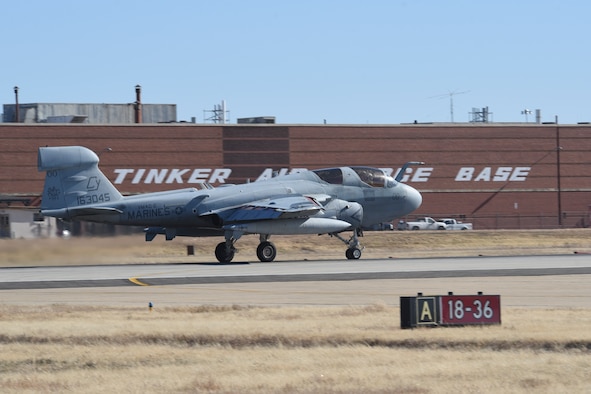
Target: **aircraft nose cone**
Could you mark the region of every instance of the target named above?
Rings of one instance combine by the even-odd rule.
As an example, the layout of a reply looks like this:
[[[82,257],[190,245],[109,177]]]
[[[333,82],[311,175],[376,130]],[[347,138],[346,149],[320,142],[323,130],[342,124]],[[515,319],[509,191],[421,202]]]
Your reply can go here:
[[[406,202],[408,213],[409,213],[417,209],[421,206],[422,202],[422,195],[415,189],[407,185],[406,196]]]

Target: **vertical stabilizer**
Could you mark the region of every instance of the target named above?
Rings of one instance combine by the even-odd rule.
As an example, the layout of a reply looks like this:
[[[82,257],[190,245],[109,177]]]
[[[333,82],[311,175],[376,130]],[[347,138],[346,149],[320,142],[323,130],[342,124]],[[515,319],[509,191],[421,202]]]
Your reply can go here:
[[[45,183],[42,198],[41,211],[44,215],[65,218],[76,216],[70,211],[74,208],[82,208],[100,206],[108,206],[112,203],[124,198],[98,168],[99,158],[94,152],[84,147],[76,146],[68,146],[66,147],[40,147],[38,154],[38,171],[46,171]]]

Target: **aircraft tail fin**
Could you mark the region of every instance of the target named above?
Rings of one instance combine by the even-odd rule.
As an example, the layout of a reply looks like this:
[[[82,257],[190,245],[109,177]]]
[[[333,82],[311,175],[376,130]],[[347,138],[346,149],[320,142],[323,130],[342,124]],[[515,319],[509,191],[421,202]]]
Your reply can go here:
[[[71,218],[77,215],[76,210],[82,212],[81,208],[89,208],[96,205],[114,202],[124,198],[98,167],[99,158],[94,152],[84,147],[76,146],[64,146],[62,147],[40,147],[38,153],[38,171],[46,171],[45,183],[42,197],[41,210],[42,214],[62,218]]]

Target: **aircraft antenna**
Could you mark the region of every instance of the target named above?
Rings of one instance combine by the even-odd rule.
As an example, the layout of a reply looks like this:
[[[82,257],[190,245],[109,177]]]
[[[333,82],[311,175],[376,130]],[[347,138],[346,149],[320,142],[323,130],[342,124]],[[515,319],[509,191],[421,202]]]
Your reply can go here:
[[[469,93],[471,91],[450,91],[446,94],[444,94],[428,97],[431,98],[438,98],[449,97],[450,101],[450,119],[451,123],[454,123],[454,111],[453,96],[456,95]]]

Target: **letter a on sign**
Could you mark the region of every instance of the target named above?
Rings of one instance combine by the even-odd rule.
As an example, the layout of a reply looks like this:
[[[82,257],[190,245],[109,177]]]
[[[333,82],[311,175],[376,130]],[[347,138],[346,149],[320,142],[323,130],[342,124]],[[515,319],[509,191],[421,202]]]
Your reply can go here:
[[[422,298],[417,298],[417,312],[418,316],[417,323],[420,324],[432,324],[436,323],[435,302],[434,297],[426,297]]]
[[[430,307],[428,302],[424,301],[420,318],[420,321],[432,321],[432,315]]]

